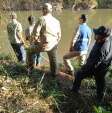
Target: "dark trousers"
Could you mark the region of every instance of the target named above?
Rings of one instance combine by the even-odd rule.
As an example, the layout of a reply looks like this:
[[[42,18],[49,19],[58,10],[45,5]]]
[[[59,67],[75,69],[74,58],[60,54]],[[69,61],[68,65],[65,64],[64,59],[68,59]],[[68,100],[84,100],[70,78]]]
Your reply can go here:
[[[20,48],[21,45],[19,44],[11,44],[12,47],[18,59],[18,61],[22,61],[22,54]]]
[[[57,46],[55,47],[51,50],[47,52],[49,59],[50,64],[50,68],[52,75],[56,75],[58,73],[58,69],[57,56]]]
[[[34,65],[37,66],[40,64],[41,60],[41,58],[40,53],[35,53],[37,54],[32,55]]]
[[[94,69],[88,66],[84,65],[81,69],[82,70],[80,70],[76,73],[75,78],[73,85],[73,89],[75,92],[79,92],[78,91],[80,87],[81,83],[82,80],[88,77],[92,77],[92,74],[95,78],[96,85],[97,91],[97,97],[100,101],[102,99],[104,94],[105,80],[105,76],[107,72],[107,69],[103,69],[103,67],[101,70],[97,70],[97,71]]]
[[[19,62],[24,62],[25,64],[26,60],[26,52],[24,46],[21,44],[11,44],[12,47],[17,57]]]

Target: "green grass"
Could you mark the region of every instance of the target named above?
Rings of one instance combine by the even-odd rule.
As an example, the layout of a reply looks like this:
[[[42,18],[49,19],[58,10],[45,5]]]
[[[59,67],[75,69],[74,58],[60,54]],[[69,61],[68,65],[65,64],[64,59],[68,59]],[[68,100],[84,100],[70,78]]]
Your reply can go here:
[[[100,106],[96,107],[95,105],[94,108],[94,112],[97,113],[112,113],[112,106],[108,107],[107,110],[104,108]]]
[[[96,111],[100,109],[98,107],[97,109],[97,104],[94,98],[95,92],[95,84],[93,79],[88,79],[82,82],[81,95],[78,95],[73,93],[67,88],[63,86],[65,84],[61,84],[58,78],[53,78],[53,77],[49,75],[45,76],[42,80],[42,77],[44,73],[44,71],[39,70],[35,69],[33,70],[33,74],[30,76],[27,75],[25,66],[22,66],[21,64],[14,62],[11,61],[9,57],[5,56],[2,57],[0,61],[0,109],[0,113],[78,113],[101,113]],[[112,111],[111,107],[112,103],[111,96],[108,96],[112,94],[112,90],[111,88],[109,89],[111,86],[107,87],[107,91],[105,97],[105,105],[101,106],[103,110],[104,111],[109,111],[107,112],[101,112],[102,113],[111,113]]]
[[[43,73],[44,72],[37,70],[39,71],[34,70],[33,75],[29,76],[26,75],[26,71],[24,66],[21,66],[21,65],[14,62],[10,62],[5,60],[5,61],[0,64],[0,90],[1,88],[0,95],[0,112],[9,113],[15,113],[24,111],[22,112],[27,113],[40,113],[42,112],[49,111],[49,105],[51,102],[55,104],[55,103],[58,99],[58,97],[63,97],[63,95],[61,91],[60,92],[57,84],[55,80],[51,78],[50,77],[48,81],[48,85],[46,84],[42,84],[47,81],[43,81],[40,83]]]

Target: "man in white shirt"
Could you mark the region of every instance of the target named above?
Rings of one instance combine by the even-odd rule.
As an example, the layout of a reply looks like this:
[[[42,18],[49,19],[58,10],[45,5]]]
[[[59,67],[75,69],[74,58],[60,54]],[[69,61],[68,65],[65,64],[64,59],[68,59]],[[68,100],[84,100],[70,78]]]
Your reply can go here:
[[[31,15],[28,17],[28,21],[29,25],[25,31],[26,40],[31,44],[29,45],[33,45],[35,43],[32,43],[31,39],[32,41],[31,37],[32,39],[31,35],[33,31],[35,24],[35,17]],[[40,53],[36,53],[38,54],[32,54],[33,62],[34,66],[37,67],[35,66],[40,66],[40,60],[41,62]]]
[[[41,16],[35,26],[32,34],[33,40],[32,40],[35,44],[35,46],[32,46],[29,51],[28,56],[28,67],[31,71],[32,66],[32,62],[31,55],[32,53],[41,52],[45,52],[43,51],[47,52],[49,59],[50,63],[51,73],[52,75],[56,75],[58,73],[57,58],[57,47],[61,37],[61,33],[60,22],[54,17],[53,17],[51,13],[52,13],[52,5],[48,3],[45,3],[42,10],[43,14],[43,16]]]
[[[19,62],[25,63],[26,61],[26,52],[24,46],[24,40],[22,36],[22,30],[23,32],[22,27],[22,26],[20,22],[17,21],[17,17],[16,13],[12,12],[10,16],[11,20],[7,26],[7,29],[9,40],[14,51],[17,57]]]

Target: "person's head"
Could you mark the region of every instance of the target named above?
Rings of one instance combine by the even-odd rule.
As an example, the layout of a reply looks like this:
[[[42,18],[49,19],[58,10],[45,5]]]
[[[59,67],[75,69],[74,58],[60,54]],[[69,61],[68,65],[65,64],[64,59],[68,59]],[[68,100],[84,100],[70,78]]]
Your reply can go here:
[[[104,27],[106,26],[101,26],[95,29],[93,29],[93,31],[95,35],[95,40],[100,43],[100,42],[104,42],[108,37],[111,33],[111,29],[109,28]]]
[[[79,17],[79,23],[81,24],[86,22],[87,20],[87,15],[83,14]]]
[[[12,19],[17,19],[17,14],[15,12],[11,12],[10,17]]]
[[[31,15],[28,17],[28,21],[30,25],[34,24],[35,22],[35,17]]]
[[[45,3],[42,8],[43,15],[45,15],[49,13],[52,13],[52,5],[49,3]]]

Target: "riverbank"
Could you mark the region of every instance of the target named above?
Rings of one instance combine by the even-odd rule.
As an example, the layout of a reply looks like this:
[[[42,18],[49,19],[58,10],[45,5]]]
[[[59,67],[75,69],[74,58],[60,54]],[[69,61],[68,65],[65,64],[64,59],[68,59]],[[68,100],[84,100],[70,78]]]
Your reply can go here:
[[[112,111],[112,94],[111,85],[106,88],[104,103],[102,105],[98,105],[95,100],[94,95],[95,97],[95,84],[93,79],[90,79],[83,81],[81,90],[80,95],[78,94],[72,93],[68,88],[71,84],[71,83],[68,79],[61,77],[52,78],[49,74],[47,76],[43,76],[46,69],[44,71],[42,70],[37,69],[33,70],[33,74],[29,76],[26,74],[26,70],[25,66],[22,65],[14,62],[7,58],[7,60],[4,59],[0,60],[0,112],[3,113],[101,113],[97,111],[102,111],[102,113],[105,113],[104,110],[107,113],[111,113]]]

